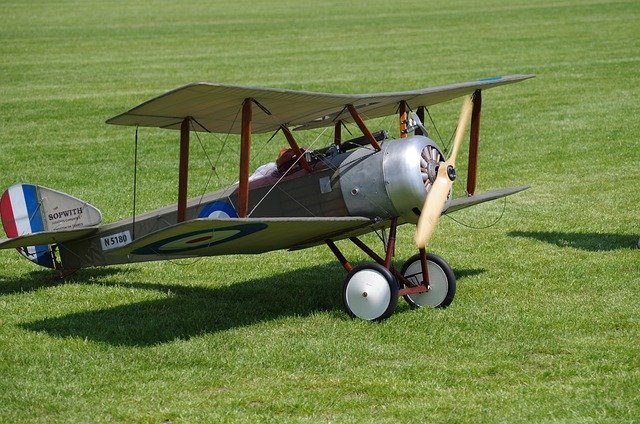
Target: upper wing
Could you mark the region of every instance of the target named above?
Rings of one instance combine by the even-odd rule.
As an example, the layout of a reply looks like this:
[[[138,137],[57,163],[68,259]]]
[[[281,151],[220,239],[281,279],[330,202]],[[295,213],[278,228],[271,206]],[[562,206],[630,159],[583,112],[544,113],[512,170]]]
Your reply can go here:
[[[195,219],[174,225],[142,237],[123,247],[109,251],[108,254],[119,256],[132,254],[137,255],[203,256],[248,253],[261,253],[274,250],[291,248],[316,240],[328,239],[352,230],[370,225],[372,220],[361,217],[334,217],[330,218],[269,218]]]
[[[533,77],[533,75],[511,75],[409,91],[367,94],[334,94],[205,83],[194,83],[175,89],[141,104],[128,111],[107,120],[109,124],[179,129],[184,118],[191,117],[195,122],[191,130],[239,134],[241,130],[240,108],[245,99],[252,98],[259,107],[254,108],[252,120],[252,132],[258,133],[275,131],[282,125],[299,127],[303,129],[330,126],[338,120],[349,122],[353,119],[344,106],[351,103],[366,119],[396,114],[400,101],[406,101],[410,107],[428,106],[472,93],[477,90],[518,82]]]

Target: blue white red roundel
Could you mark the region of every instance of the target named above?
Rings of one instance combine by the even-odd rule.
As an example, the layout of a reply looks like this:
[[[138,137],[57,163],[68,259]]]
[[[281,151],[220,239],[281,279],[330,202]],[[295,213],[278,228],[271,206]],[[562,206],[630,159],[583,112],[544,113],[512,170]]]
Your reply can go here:
[[[199,218],[219,219],[232,218],[237,218],[238,215],[233,205],[224,201],[215,201],[206,205],[205,205],[198,215]]]

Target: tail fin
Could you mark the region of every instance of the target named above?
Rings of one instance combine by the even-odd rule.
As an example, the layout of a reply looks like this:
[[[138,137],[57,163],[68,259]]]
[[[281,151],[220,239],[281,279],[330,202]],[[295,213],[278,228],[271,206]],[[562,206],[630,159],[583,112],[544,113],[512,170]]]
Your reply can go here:
[[[0,199],[0,214],[5,233],[10,239],[35,233],[71,230],[98,225],[101,221],[101,212],[91,205],[76,198],[48,188],[29,184],[18,184],[7,189]],[[55,268],[55,263],[51,245],[46,244],[18,248],[19,252],[29,260],[44,267]]]

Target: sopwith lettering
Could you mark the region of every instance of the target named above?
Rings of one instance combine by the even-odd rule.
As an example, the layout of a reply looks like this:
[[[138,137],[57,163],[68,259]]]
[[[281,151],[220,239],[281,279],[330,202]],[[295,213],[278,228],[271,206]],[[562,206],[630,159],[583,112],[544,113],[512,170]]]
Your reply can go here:
[[[82,214],[83,210],[83,208],[78,207],[80,208],[75,208],[59,212],[51,213],[48,214],[48,220],[51,221],[56,220],[62,218],[72,217],[77,216]]]

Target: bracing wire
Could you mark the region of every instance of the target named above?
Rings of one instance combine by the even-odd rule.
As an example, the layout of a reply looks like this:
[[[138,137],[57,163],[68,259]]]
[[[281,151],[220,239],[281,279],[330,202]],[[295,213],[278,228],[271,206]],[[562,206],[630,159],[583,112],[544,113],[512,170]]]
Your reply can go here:
[[[454,128],[453,132],[452,133],[447,142],[447,145],[444,145],[445,142],[431,114],[429,109],[425,107],[428,116],[431,123],[432,124],[435,131],[438,136],[439,141],[443,146],[443,153],[446,153],[448,151],[456,129]]]
[[[135,240],[135,227],[136,215],[137,193],[137,179],[138,157],[138,143],[139,125],[136,125],[134,147],[134,165],[133,188],[133,209],[132,218],[132,240]]]
[[[248,216],[250,216],[256,209],[268,196],[278,185],[287,174],[296,166],[303,156],[299,156],[273,185],[261,199],[257,203],[249,213]],[[312,143],[310,143],[310,147],[313,147],[318,140],[322,137],[328,128],[329,127],[325,127],[321,133],[314,139]],[[295,202],[295,198],[288,196],[291,197]],[[304,206],[298,202],[301,206],[305,207]],[[306,207],[307,211],[311,213]]]
[[[206,193],[212,178],[214,174],[217,175],[215,167],[197,131],[194,131],[199,144],[211,168],[211,172],[208,177],[205,185],[201,193],[199,204],[201,203]],[[195,122],[209,133],[211,133],[207,128],[194,119]]]
[[[202,202],[213,177],[214,176],[216,177],[220,186],[223,186],[217,171],[218,165],[225,150],[229,138],[231,134],[231,128],[233,128],[239,115],[241,108],[239,108],[236,113],[232,122],[229,130],[223,139],[219,137],[213,132],[207,128],[202,124],[194,119],[195,122],[208,133],[214,136],[218,140],[222,142],[222,146],[220,148],[216,157],[215,162],[213,162],[198,134],[196,133],[197,138],[211,168],[211,172],[208,177],[207,181],[201,193],[199,203]]]
[[[235,126],[235,122],[236,123],[241,110],[241,108],[238,108],[231,125],[229,130],[226,135],[223,141],[223,144],[218,153],[216,160],[213,165],[214,173],[220,161],[221,157],[231,133],[231,129]]]
[[[452,216],[448,214],[444,215],[456,223],[466,228],[478,230],[486,229],[495,226],[503,217],[506,209],[507,199],[505,196],[503,199],[503,205],[502,210],[499,216],[491,223],[487,225],[483,226],[474,226],[470,225],[452,217]]]

